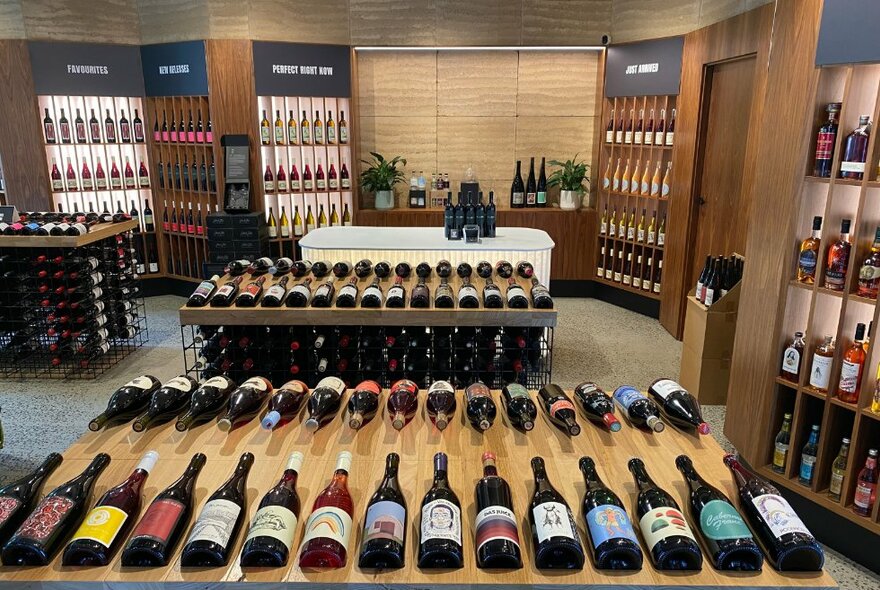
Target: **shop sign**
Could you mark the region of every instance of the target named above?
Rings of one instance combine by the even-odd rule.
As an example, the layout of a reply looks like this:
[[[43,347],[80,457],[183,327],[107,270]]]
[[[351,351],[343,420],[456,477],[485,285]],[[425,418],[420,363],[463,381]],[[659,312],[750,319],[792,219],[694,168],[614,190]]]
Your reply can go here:
[[[299,44],[272,42],[253,42],[253,54],[256,94],[260,96],[312,96],[346,98],[351,96],[350,52],[349,46],[333,45]]]
[[[815,62],[817,66],[880,62],[880,42],[878,42],[878,23],[880,23],[880,2],[876,0],[825,0],[821,20]]]
[[[680,88],[680,82],[682,65],[683,37],[671,37],[656,40],[613,46],[607,48],[605,74],[605,97],[678,95]]]
[[[29,50],[36,95],[103,96],[127,97],[144,95],[144,85],[141,70],[140,47],[132,45],[120,45],[30,41]]]
[[[208,83],[205,54],[205,45],[203,41],[189,41],[187,42],[158,44],[141,46],[140,50],[146,96],[208,96]]]

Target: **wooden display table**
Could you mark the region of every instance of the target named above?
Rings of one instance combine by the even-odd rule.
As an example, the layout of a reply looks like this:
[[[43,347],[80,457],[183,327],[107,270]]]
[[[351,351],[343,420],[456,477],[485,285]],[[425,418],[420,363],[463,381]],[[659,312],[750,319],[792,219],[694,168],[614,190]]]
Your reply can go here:
[[[133,220],[114,223],[103,223],[95,225],[92,230],[85,234],[77,236],[44,236],[0,235],[0,248],[46,248],[65,247],[74,248],[88,245],[138,227],[138,222]]]
[[[344,569],[301,571],[294,556],[285,568],[241,571],[237,559],[246,531],[240,532],[228,568],[181,570],[179,562],[180,543],[169,567],[153,569],[122,569],[118,553],[106,568],[63,568],[58,557],[49,567],[28,569],[0,568],[0,587],[86,589],[111,587],[144,590],[170,584],[187,588],[232,588],[286,582],[302,588],[426,588],[440,586],[450,590],[478,587],[490,590],[512,587],[572,588],[598,584],[607,589],[671,588],[676,587],[767,589],[783,587],[838,588],[827,572],[779,574],[767,564],[758,575],[716,572],[706,559],[702,572],[668,574],[653,569],[647,554],[640,572],[598,572],[589,561],[582,571],[536,571],[527,511],[533,488],[529,461],[535,454],[544,457],[551,482],[565,497],[576,516],[582,540],[586,542],[581,504],[584,486],[577,464],[580,455],[593,456],[602,479],[620,495],[632,516],[636,490],[625,463],[634,455],[645,458],[651,476],[684,506],[687,487],[673,464],[675,456],[687,452],[700,474],[735,498],[733,482],[721,460],[723,451],[711,437],[694,438],[670,427],[658,435],[624,425],[619,433],[606,432],[578,417],[583,429],[579,437],[569,438],[540,415],[533,431],[525,434],[512,428],[501,410],[495,424],[483,435],[466,422],[462,403],[445,431],[437,431],[425,417],[423,396],[415,419],[400,432],[394,431],[384,410],[387,392],[383,392],[380,415],[355,433],[340,416],[312,436],[302,426],[302,417],[272,432],[262,431],[257,420],[225,435],[212,421],[182,435],[170,423],[136,435],[128,424],[97,433],[87,433],[64,453],[65,461],[47,482],[45,491],[79,473],[96,453],[106,451],[114,458],[98,482],[90,505],[109,487],[125,479],[144,452],[153,448],[161,454],[156,468],[145,484],[144,506],[182,473],[193,453],[204,452],[209,459],[197,483],[195,513],[231,473],[241,452],[250,451],[257,457],[248,479],[247,510],[249,520],[263,495],[279,480],[290,451],[301,450],[306,458],[296,486],[302,503],[296,537],[298,542],[315,496],[329,483],[338,451],[349,450],[354,457],[348,485],[355,504],[353,532]],[[499,472],[511,485],[525,565],[521,570],[489,571],[476,568],[474,552],[474,486],[482,475],[480,456],[485,449],[497,452]],[[366,504],[382,478],[386,453],[400,453],[400,480],[408,506],[406,568],[378,573],[359,569],[356,564]],[[457,570],[420,570],[416,565],[420,503],[432,480],[432,456],[440,450],[449,454],[449,479],[462,504],[465,567]]]

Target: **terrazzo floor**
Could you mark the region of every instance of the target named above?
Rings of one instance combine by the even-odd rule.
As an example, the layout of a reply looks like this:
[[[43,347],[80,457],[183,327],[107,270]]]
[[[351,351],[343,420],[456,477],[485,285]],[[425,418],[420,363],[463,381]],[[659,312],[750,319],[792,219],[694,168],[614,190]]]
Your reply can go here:
[[[0,485],[19,477],[39,463],[50,452],[65,449],[84,433],[89,420],[104,409],[108,394],[135,375],[149,373],[163,381],[184,372],[177,312],[184,299],[173,296],[163,296],[146,299],[149,337],[148,345],[94,381],[10,380],[0,381],[0,398],[6,447],[0,451]],[[557,300],[561,320],[554,335],[554,381],[567,389],[589,379],[610,390],[624,382],[646,389],[653,380],[662,376],[676,377],[679,371],[681,347],[655,320],[594,299],[565,298]],[[844,590],[880,590],[880,576],[856,564],[832,550],[827,549],[826,568]],[[713,434],[724,448],[733,449],[722,433],[725,413],[724,406],[703,406],[704,416],[711,426]]]

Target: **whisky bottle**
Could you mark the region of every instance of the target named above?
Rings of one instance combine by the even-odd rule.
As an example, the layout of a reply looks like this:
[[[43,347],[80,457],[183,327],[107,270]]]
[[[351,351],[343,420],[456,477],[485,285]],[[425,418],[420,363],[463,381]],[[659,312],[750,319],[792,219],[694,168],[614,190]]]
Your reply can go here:
[[[864,176],[871,125],[869,115],[861,115],[859,122],[859,126],[855,129],[845,138],[840,168],[840,177],[846,179],[861,180]]]
[[[631,175],[630,174],[630,159],[628,158],[623,172],[620,178],[620,182],[619,187],[620,192],[625,193],[629,192],[629,187]]]
[[[792,340],[784,352],[781,367],[780,376],[784,379],[796,384],[799,383],[799,375],[805,349],[804,332],[796,331]]]
[[[878,287],[880,287],[880,225],[875,230],[875,235],[870,253],[863,263],[860,269],[858,279],[858,296],[865,297],[871,299],[876,300],[878,296]]]
[[[827,393],[830,381],[831,366],[833,361],[834,351],[834,344],[832,336],[825,336],[823,343],[817,346],[814,353],[808,382],[809,386],[821,392]]]
[[[611,190],[615,192],[620,190],[621,184],[621,169],[620,167],[621,163],[621,159],[620,156],[617,160],[617,163],[613,177],[612,186]]]
[[[831,471],[828,494],[830,498],[836,502],[840,501],[844,481],[846,472],[850,442],[849,438],[844,437],[841,442],[841,446],[838,454],[832,464]]]
[[[837,390],[837,395],[841,401],[855,404],[858,400],[862,375],[867,356],[863,346],[866,327],[864,323],[857,323],[853,344],[844,353],[839,383]]]
[[[771,466],[774,471],[778,473],[784,473],[790,444],[792,415],[791,413],[784,413],[783,423],[779,432],[775,437],[773,457]]]
[[[843,291],[846,283],[846,275],[851,248],[850,238],[850,234],[851,219],[843,219],[841,223],[841,235],[839,239],[828,247],[826,259],[825,282],[825,287],[831,290],[838,291]]]
[[[828,120],[820,126],[817,136],[816,145],[814,167],[813,172],[815,176],[827,178],[831,176],[834,149],[838,131],[838,123],[837,119],[842,105],[841,103],[830,103],[825,107],[828,114]]]
[[[261,143],[264,145],[269,145],[271,142],[270,124],[266,114],[266,110],[264,108],[263,113],[260,125],[261,135]]]
[[[802,283],[811,284],[815,283],[815,277],[818,259],[821,235],[821,229],[823,218],[820,216],[815,216],[813,220],[812,231],[811,236],[803,240],[800,247],[797,271],[797,280]]]

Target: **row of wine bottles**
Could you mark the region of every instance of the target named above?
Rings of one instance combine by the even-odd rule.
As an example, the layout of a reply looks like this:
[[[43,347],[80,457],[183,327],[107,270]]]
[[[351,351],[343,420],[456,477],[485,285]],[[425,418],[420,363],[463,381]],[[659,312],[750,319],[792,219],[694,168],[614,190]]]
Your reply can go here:
[[[663,260],[660,253],[656,253],[656,264],[654,254],[651,250],[635,252],[639,246],[615,240],[609,240],[600,246],[597,268],[598,277],[648,292],[660,294],[662,285],[662,272]],[[628,251],[624,259],[624,250]]]
[[[459,191],[457,204],[453,204],[451,191],[448,191],[444,211],[444,236],[448,239],[460,240],[465,239],[464,230],[465,225],[477,227],[478,237],[485,238],[496,238],[497,222],[497,211],[494,199],[494,191],[489,192],[489,200],[487,204],[483,205],[483,194],[480,190],[475,200],[472,192],[468,191],[464,199],[461,191]]]
[[[287,167],[290,173],[285,172],[285,159],[280,159],[277,164],[277,172],[273,174],[273,168],[267,162],[263,177],[264,193],[269,194],[276,193],[349,190],[351,189],[351,177],[346,162],[342,161],[338,172],[334,157],[329,157],[329,168],[325,171],[321,157],[316,157],[316,167],[313,174],[309,158],[303,157],[303,171],[301,177],[297,168],[296,161],[292,161]]]
[[[281,204],[281,214],[277,222],[271,205],[268,211],[267,224],[270,238],[289,238],[291,234],[295,237],[301,237],[311,231],[321,227],[346,226],[352,226],[352,218],[347,201],[343,205],[343,209],[341,219],[335,203],[330,204],[330,214],[328,219],[323,203],[318,204],[319,209],[317,217],[313,212],[311,204],[306,204],[306,213],[305,218],[299,213],[298,205],[293,206],[294,212],[292,219],[288,218],[285,206]]]
[[[157,110],[154,114],[153,140],[158,143],[188,143],[192,144],[213,143],[213,131],[210,116],[204,121],[201,109],[197,109],[197,117],[193,118],[193,110],[189,109],[188,119],[184,117],[184,110],[180,109],[180,119],[175,118],[173,108],[171,113],[170,126],[166,108],[162,110],[161,125]]]
[[[49,173],[53,192],[72,192],[81,191],[85,192],[115,190],[128,190],[145,189],[150,187],[150,180],[148,171],[145,161],[141,160],[136,173],[128,156],[125,156],[125,164],[121,173],[117,165],[115,155],[110,157],[111,163],[108,183],[108,175],[103,166],[100,156],[96,156],[94,174],[90,168],[88,160],[83,157],[81,169],[78,174],[72,162],[71,156],[66,158],[66,169],[63,176],[56,158],[52,156],[52,165]]]
[[[347,144],[349,140],[349,131],[344,110],[340,111],[338,124],[334,119],[332,110],[328,110],[326,120],[322,121],[320,109],[315,111],[315,117],[311,122],[303,109],[301,121],[296,120],[293,109],[289,109],[289,117],[286,124],[282,119],[280,109],[276,109],[276,115],[274,123],[274,134],[270,129],[270,122],[264,108],[260,124],[261,140],[262,145],[271,145],[274,139],[274,145],[306,145],[311,144],[318,145]]]
[[[744,259],[735,255],[728,257],[707,255],[703,270],[698,278],[695,290],[695,298],[709,308],[716,302],[723,297],[741,281],[744,268]]]
[[[173,166],[171,161],[163,162],[161,158],[157,161],[158,181],[158,187],[164,189],[174,189],[178,191],[205,192],[215,193],[217,190],[215,161],[212,156],[209,164],[206,159],[202,154],[200,164],[195,153],[190,155],[184,154],[184,158],[181,164],[179,155],[175,155],[175,160]]]
[[[75,116],[72,127],[63,107],[61,107],[57,125],[49,112],[49,108],[44,108],[43,130],[46,143],[51,144],[71,144],[75,140],[78,144],[91,143],[95,144],[106,143],[144,143],[145,139],[143,122],[139,115],[138,110],[134,108],[134,118],[130,120],[126,117],[125,110],[121,108],[118,120],[111,113],[110,108],[106,109],[106,117],[102,124],[98,119],[92,107],[88,123],[83,118],[79,108],[75,108]]]
[[[254,455],[244,452],[230,478],[209,496],[190,527],[196,481],[207,460],[204,454],[196,453],[180,478],[156,496],[140,518],[143,486],[159,457],[156,451],[147,451],[129,478],[106,492],[87,512],[95,482],[111,459],[103,452],[80,474],[36,502],[43,483],[63,459],[53,453],[35,472],[0,490],[6,510],[0,520],[1,559],[6,566],[48,565],[63,548],[62,565],[105,566],[122,547],[122,567],[158,567],[167,565],[188,528],[180,559],[181,567],[221,567],[229,563],[247,515],[246,490]],[[687,503],[692,529],[674,497],[652,480],[642,459],[632,457],[627,464],[638,490],[634,503],[641,536],[656,570],[701,570],[704,550],[714,567],[723,571],[761,571],[765,555],[779,571],[817,571],[823,567],[825,553],[777,488],[746,470],[732,454],[724,457],[737,485],[741,514],[725,494],[700,476],[687,455],[679,455],[674,462],[688,486]],[[330,483],[315,497],[297,550],[294,546],[301,509],[296,483],[305,459],[301,452],[292,452],[279,482],[264,494],[251,521],[239,558],[242,567],[284,567],[295,550],[300,568],[340,568],[346,566],[354,521],[354,502],[347,485],[352,463],[352,453],[341,451]],[[582,506],[594,567],[600,570],[641,570],[644,552],[620,497],[601,480],[592,457],[578,460],[586,487]],[[475,486],[474,546],[477,566],[486,569],[514,569],[523,567],[523,554],[510,485],[499,475],[494,452],[482,454],[483,476]],[[587,561],[581,535],[569,504],[548,479],[543,457],[531,458],[534,486],[528,512],[536,569],[582,569]],[[395,452],[387,456],[384,476],[367,504],[358,559],[359,568],[382,570],[403,568],[406,560],[407,505],[398,477],[400,458]],[[465,562],[461,504],[448,479],[448,456],[441,452],[434,456],[434,479],[419,508],[418,568],[461,568]]]
[[[5,235],[28,236],[77,236],[87,234],[91,229],[100,224],[115,223],[131,220],[123,211],[113,215],[107,211],[105,202],[105,211],[99,214],[90,209],[89,213],[81,212],[70,213],[62,212],[21,212],[17,221],[5,222],[0,222],[0,234]]]
[[[672,177],[672,161],[668,161],[664,173],[661,169],[662,161],[658,160],[652,175],[651,160],[647,160],[643,169],[639,160],[635,160],[632,166],[629,158],[626,159],[625,167],[621,168],[622,158],[618,158],[616,166],[612,175],[611,162],[609,158],[602,180],[603,190],[636,196],[649,196],[667,200],[669,196]]]
[[[608,216],[608,206],[606,203],[600,222],[599,235],[631,242],[649,245],[655,245],[659,248],[665,246],[666,228],[666,218],[664,214],[658,226],[657,221],[657,210],[653,211],[650,223],[646,220],[647,209],[643,208],[637,225],[636,222],[636,209],[632,208],[628,223],[625,207],[622,212],[619,221],[617,215],[617,207],[613,208],[611,216]]]
[[[676,109],[672,107],[670,120],[667,125],[665,108],[660,109],[660,119],[655,121],[655,109],[651,109],[646,122],[644,109],[639,109],[638,119],[635,115],[635,109],[630,109],[629,116],[625,121],[625,109],[621,108],[619,119],[615,120],[615,109],[612,110],[606,129],[605,142],[609,144],[624,144],[670,146],[674,144]]]

